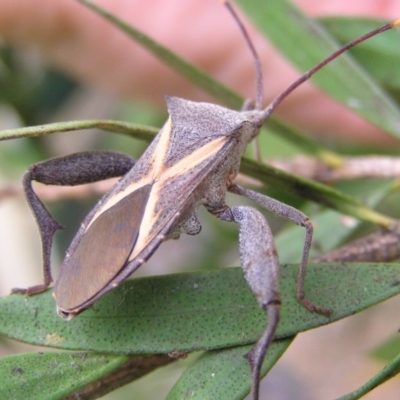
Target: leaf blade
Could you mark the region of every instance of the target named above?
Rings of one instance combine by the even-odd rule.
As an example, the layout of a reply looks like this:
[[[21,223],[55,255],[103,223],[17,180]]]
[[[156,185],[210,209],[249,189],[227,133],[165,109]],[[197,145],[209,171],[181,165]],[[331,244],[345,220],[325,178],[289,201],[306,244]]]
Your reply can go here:
[[[251,376],[247,360],[242,356],[250,351],[252,346],[243,346],[221,350],[210,351],[203,354],[189,367],[185,371],[169,393],[166,400],[178,400],[189,397],[193,400],[234,399],[243,399],[250,391]],[[284,339],[286,340],[275,341],[270,347],[262,367],[261,376],[265,376],[289,346],[294,338]]]
[[[269,1],[257,0],[249,2],[241,0],[236,1],[256,25],[293,64],[302,71],[306,71],[331,54],[340,46],[324,27],[315,20],[308,17],[290,2],[286,0],[278,1]],[[333,63],[326,66],[312,78],[316,85],[338,101],[381,128],[396,137],[400,137],[400,110],[398,106],[379,84],[348,54],[343,54]]]
[[[213,349],[254,343],[259,337],[265,326],[265,315],[259,307],[244,280],[239,267],[198,273],[178,274],[138,279],[126,282],[97,302],[95,306],[71,321],[66,322],[57,317],[54,309],[55,305],[50,292],[30,297],[13,295],[0,299],[0,333],[9,337],[35,344],[66,349],[132,354],[166,353],[178,350],[185,352],[203,349]],[[400,287],[395,285],[398,280],[399,264],[322,264],[309,266],[305,289],[307,296],[316,303],[334,310],[330,321],[318,314],[309,312],[297,302],[294,294],[298,270],[298,266],[282,266],[280,283],[284,307],[277,334],[279,338],[291,336],[301,331],[323,325],[359,311],[399,293]],[[341,293],[341,298],[337,298],[337,293]]]
[[[98,380],[122,365],[130,358],[126,356],[106,355],[91,353],[62,353],[50,352],[48,353],[32,353],[9,356],[0,359],[0,373],[2,377],[0,384],[0,392],[3,398],[18,400],[33,398],[38,400],[63,398],[68,395],[73,393],[89,384]]]

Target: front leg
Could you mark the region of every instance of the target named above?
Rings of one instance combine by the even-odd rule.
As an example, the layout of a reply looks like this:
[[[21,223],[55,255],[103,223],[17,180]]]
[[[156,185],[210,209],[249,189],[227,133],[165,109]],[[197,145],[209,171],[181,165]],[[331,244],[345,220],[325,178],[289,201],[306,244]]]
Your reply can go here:
[[[298,278],[296,292],[297,297],[301,304],[311,311],[315,311],[329,317],[331,310],[318,306],[305,297],[304,288],[304,283],[309,253],[312,241],[313,227],[308,217],[300,211],[292,207],[267,196],[246,188],[241,187],[237,185],[231,185],[227,190],[231,192],[248,198],[256,202],[262,206],[276,214],[293,222],[298,225],[303,226],[306,230],[306,236],[304,244],[303,253]]]
[[[47,289],[52,282],[52,278],[50,262],[51,250],[54,234],[63,227],[56,221],[52,217],[32,188],[32,180],[49,185],[73,186],[102,180],[113,177],[122,176],[132,168],[135,162],[131,157],[120,153],[105,151],[100,151],[96,152],[83,152],[48,160],[32,165],[23,177],[23,186],[28,203],[33,212],[39,228],[42,242],[43,264],[44,283],[24,289],[18,288],[11,289],[13,293],[25,293],[30,295],[41,292]]]
[[[279,320],[280,311],[279,280],[279,265],[278,258],[272,234],[267,222],[261,213],[257,210],[250,207],[240,206],[230,208],[218,213],[214,213],[219,219],[237,223],[240,228],[239,238],[241,263],[244,273],[245,278],[251,289],[256,296],[259,304],[267,313],[268,317],[268,323],[261,337],[252,349],[246,356],[250,364],[252,379],[252,386],[253,400],[259,399],[259,388],[261,367],[267,350],[274,337]]]

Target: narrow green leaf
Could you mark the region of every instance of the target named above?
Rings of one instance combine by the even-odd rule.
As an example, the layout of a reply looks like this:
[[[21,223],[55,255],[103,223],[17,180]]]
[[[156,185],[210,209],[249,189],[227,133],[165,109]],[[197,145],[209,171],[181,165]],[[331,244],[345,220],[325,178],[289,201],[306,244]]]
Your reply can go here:
[[[32,353],[9,356],[0,359],[0,397],[4,399],[21,400],[31,399],[40,400],[61,399],[94,382],[107,375],[128,361],[130,357],[113,355],[104,355],[92,353],[60,353],[51,352],[47,353]]]
[[[328,186],[303,178],[288,174],[285,171],[274,168],[243,157],[240,171],[245,174],[259,180],[267,185],[272,185],[295,194],[302,198],[314,201],[318,203],[368,222],[388,227],[394,222],[394,220],[376,212],[363,205],[354,198]]]
[[[399,49],[400,39],[400,29],[393,29],[393,30],[377,37],[373,40],[365,42],[362,46],[353,48],[349,52],[363,68],[382,84],[389,88],[399,90],[400,88],[400,75],[398,72],[398,65],[400,65],[400,53]],[[341,44],[345,44],[354,38],[381,26],[388,21],[367,18],[326,17],[318,20]]]
[[[228,106],[234,109],[240,109],[244,101],[243,97],[234,92],[230,89],[195,66],[180,57],[135,28],[127,24],[123,21],[107,12],[107,11],[87,0],[78,0],[83,4],[90,8],[127,34],[134,40],[140,44],[167,65],[183,77]],[[340,162],[337,155],[326,149],[321,144],[312,144],[306,135],[293,128],[285,127],[275,117],[270,117],[268,123],[271,130],[278,130],[278,133],[289,140],[293,140],[300,148],[304,148],[305,151],[312,152],[323,161],[327,162],[331,165],[336,166]]]
[[[388,226],[392,221],[391,219],[371,210],[359,203],[354,199],[329,187],[306,179],[300,178],[269,166],[261,164],[243,157],[241,168],[242,172],[261,181],[266,184],[272,184],[290,191],[301,196],[338,210],[342,212],[379,225]],[[115,131],[148,141],[152,140],[157,132],[157,129],[141,125],[116,121],[98,120],[88,120],[84,121],[76,121],[55,123],[44,125],[7,130],[0,132],[0,140],[4,140],[25,137],[32,137],[69,131],[89,129],[96,128],[108,131]],[[327,153],[327,157],[330,157],[330,153]]]
[[[266,36],[273,42],[277,49],[302,71],[306,71],[331,54],[340,46],[322,25],[305,15],[288,0],[273,1],[257,0],[250,1],[244,0],[237,0],[237,2]],[[395,136],[400,138],[400,110],[396,104],[371,76],[348,54],[344,54],[332,63],[326,66],[314,76],[313,81],[321,88],[337,100],[373,123]],[[400,53],[400,44],[397,49]]]
[[[356,219],[349,227],[343,220],[343,215],[331,210],[325,210],[312,217],[312,222],[314,226],[313,244],[310,250],[309,258],[310,260],[315,256],[326,253],[339,247],[355,230],[362,222]],[[297,226],[292,225],[274,237],[281,263],[292,263],[301,260],[304,245],[305,231]],[[393,190],[393,184],[385,181],[376,182],[372,187],[364,182],[356,182],[352,185],[357,188],[360,196],[365,197],[366,192],[360,188],[364,185],[369,189],[367,192],[369,194],[367,202],[369,207],[374,208]]]
[[[241,172],[259,180],[268,185],[271,184],[284,189],[308,199],[353,216],[372,223],[382,225],[387,227],[392,223],[391,219],[383,215],[377,213],[364,206],[351,197],[325,185],[289,174],[285,172],[269,166],[261,164],[246,158],[242,158]],[[76,121],[55,123],[44,125],[7,130],[0,132],[0,140],[4,140],[25,137],[32,137],[69,131],[97,128],[107,131],[115,131],[148,141],[152,140],[157,132],[156,128],[149,127],[135,124],[116,121],[98,120],[88,120],[84,121]],[[338,159],[334,157],[330,159],[338,161]],[[327,153],[327,158],[332,155]]]
[[[400,354],[400,339],[398,333],[391,337],[380,344],[369,353],[370,356],[376,360],[383,362],[389,362],[395,357]]]
[[[230,268],[222,270],[141,278],[127,282],[99,300],[94,306],[69,322],[64,321],[56,315],[54,302],[50,291],[30,297],[22,295],[11,295],[0,299],[0,333],[15,339],[39,345],[77,350],[89,350],[101,352],[138,354],[166,353],[178,350],[184,352],[203,349],[213,349],[254,343],[258,339],[265,327],[265,314],[257,305],[256,300],[245,282],[240,268]],[[305,289],[308,297],[317,304],[334,310],[330,320],[321,315],[309,312],[299,304],[294,295],[299,266],[282,266],[280,287],[284,306],[277,334],[279,338],[291,336],[301,331],[313,328],[353,314],[400,292],[398,281],[400,264],[323,264],[309,266]]]
[[[361,398],[375,388],[393,377],[399,373],[400,373],[400,355],[396,356],[392,362],[386,366],[377,374],[374,377],[361,387],[353,392],[343,396],[337,400],[356,400]]]
[[[0,131],[0,140],[6,140],[27,137],[34,137],[63,132],[89,129],[96,128],[106,131],[123,133],[143,140],[150,141],[152,140],[158,131],[158,129],[142,125],[125,122],[109,120],[84,120],[82,121],[74,121],[53,123],[42,125],[19,128]]]
[[[159,129],[158,128],[127,122],[111,120],[83,120],[77,121],[60,122],[34,126],[11,129],[0,131],[0,141],[15,139],[26,137],[36,137],[71,131],[91,129],[95,128],[114,133],[120,133],[149,142],[153,140]],[[334,167],[341,165],[341,157],[335,153],[312,141],[304,135],[300,133],[292,127],[273,118],[268,119],[268,128],[281,137],[296,144],[299,148],[308,153],[313,155],[322,161]]]
[[[251,346],[242,346],[240,347],[206,352],[195,361],[193,365],[186,369],[181,377],[167,396],[167,400],[179,400],[183,399],[200,400],[212,400],[216,399],[223,400],[243,399],[250,391],[251,376],[247,360],[242,356],[251,350]],[[294,338],[282,340],[276,341],[270,346],[260,374],[264,377],[289,346]]]
[[[282,122],[275,118],[269,118],[266,123],[266,127],[272,130],[273,133],[281,138],[286,140],[292,143],[304,152],[313,156],[332,167],[338,167],[342,165],[343,161],[340,155],[328,149],[299,131],[299,130],[288,124]]]
[[[142,32],[136,29],[92,2],[87,0],[77,0],[81,3],[103,17],[145,48],[166,65],[170,66],[171,68],[189,81],[200,87],[220,101],[232,108],[236,109],[240,108],[243,103],[241,96],[240,96],[226,86],[211,77],[206,73],[177,55],[165,47],[158,43]]]

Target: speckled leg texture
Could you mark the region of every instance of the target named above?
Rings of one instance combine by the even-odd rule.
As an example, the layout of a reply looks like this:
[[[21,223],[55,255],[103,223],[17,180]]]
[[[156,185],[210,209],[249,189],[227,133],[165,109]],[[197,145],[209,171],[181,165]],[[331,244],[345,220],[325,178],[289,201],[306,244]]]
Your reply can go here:
[[[279,320],[280,310],[279,281],[279,261],[272,233],[264,216],[257,210],[251,207],[242,206],[228,208],[216,215],[219,219],[237,223],[240,228],[239,237],[241,262],[245,278],[256,297],[260,306],[265,310],[268,316],[268,324],[263,334],[253,348],[246,356],[250,365],[252,376],[253,399],[259,399],[259,384],[261,368],[266,352],[274,337]],[[231,192],[249,198],[269,210],[280,216],[290,220],[297,224],[306,228],[306,236],[296,292],[298,300],[309,310],[329,315],[330,311],[315,305],[304,297],[304,280],[310,246],[312,238],[313,228],[307,216],[301,212],[289,206],[269,197],[233,184],[227,189]]]
[[[241,264],[243,269],[245,278],[253,292],[256,296],[259,304],[268,314],[268,324],[263,334],[251,351],[246,356],[250,365],[252,377],[253,398],[257,399],[258,395],[261,366],[268,348],[273,339],[279,319],[280,298],[278,285],[279,279],[279,266],[278,259],[271,231],[263,215],[257,210],[253,208],[244,206],[230,208],[218,215],[219,219],[227,221],[236,222],[240,228],[239,236]]]
[[[309,300],[305,298],[304,289],[304,283],[310,247],[312,240],[313,228],[312,224],[307,216],[300,211],[292,207],[267,196],[256,192],[252,190],[241,187],[237,185],[232,185],[227,189],[231,192],[248,198],[256,202],[265,208],[278,215],[293,222],[299,226],[303,226],[306,230],[306,234],[298,278],[296,293],[297,297],[301,304],[311,311],[315,311],[329,317],[331,310],[323,308],[313,303]]]
[[[32,294],[46,290],[52,281],[52,277],[50,264],[51,250],[54,234],[64,228],[58,222],[54,220],[34,191],[32,187],[32,181],[36,181],[47,185],[72,186],[99,181],[109,178],[121,176],[128,172],[135,165],[135,160],[128,156],[120,153],[105,151],[98,151],[96,152],[84,152],[73,154],[63,157],[48,160],[32,165],[25,174],[23,180],[23,186],[28,203],[34,214],[39,227],[42,242],[43,262],[44,284],[39,285],[24,289],[15,288],[11,291],[14,293],[23,293]]]

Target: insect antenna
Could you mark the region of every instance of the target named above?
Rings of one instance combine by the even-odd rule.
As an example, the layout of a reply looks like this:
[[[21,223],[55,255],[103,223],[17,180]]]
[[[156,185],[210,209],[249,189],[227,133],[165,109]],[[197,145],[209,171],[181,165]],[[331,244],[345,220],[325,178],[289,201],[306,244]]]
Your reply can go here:
[[[229,0],[220,0],[225,6],[230,13],[240,30],[251,53],[253,57],[255,69],[256,77],[256,97],[255,110],[261,110],[263,105],[263,81],[262,66],[261,61],[258,54],[248,33],[243,23],[233,7],[229,2]],[[255,157],[257,161],[262,162],[262,158],[260,148],[258,136],[256,136],[253,141],[254,145]],[[247,109],[250,105],[246,101],[243,108]]]
[[[269,105],[264,111],[262,119],[265,122],[276,108],[280,105],[283,100],[299,86],[306,81],[313,75],[318,71],[349,49],[365,41],[370,38],[386,31],[395,27],[400,26],[400,19],[397,19],[378,28],[348,43],[342,47],[337,50],[328,57],[303,74],[276,97]]]
[[[258,111],[262,109],[263,101],[263,83],[262,66],[260,58],[245,27],[235,10],[228,0],[221,0],[230,13],[240,30],[251,53],[253,57],[254,61],[256,76],[256,100],[255,107]]]

